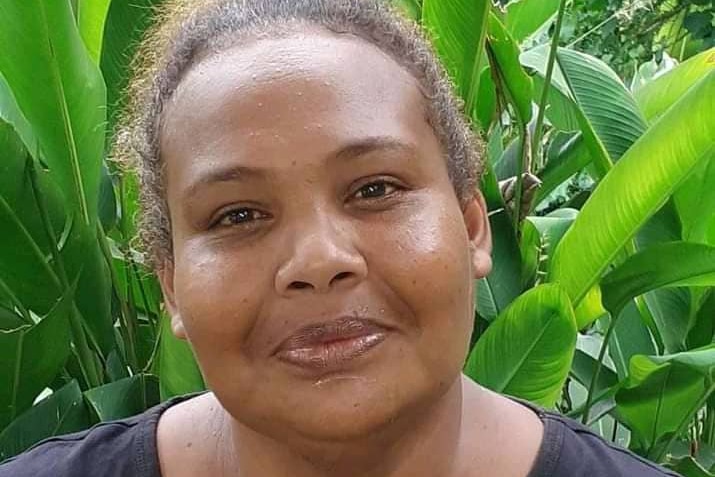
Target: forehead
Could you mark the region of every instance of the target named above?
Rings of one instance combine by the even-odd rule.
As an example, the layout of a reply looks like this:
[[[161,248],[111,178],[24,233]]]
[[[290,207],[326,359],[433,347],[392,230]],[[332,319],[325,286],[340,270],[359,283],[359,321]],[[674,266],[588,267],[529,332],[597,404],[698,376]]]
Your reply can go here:
[[[364,40],[353,35],[306,29],[286,36],[250,40],[208,57],[192,67],[184,77],[165,109],[160,139],[162,151],[207,143],[215,147],[220,145],[222,132],[254,134],[269,130],[303,128],[319,126],[338,134],[348,132],[352,135],[374,135],[376,127],[382,128],[381,133],[404,131],[406,121],[420,129],[426,125],[423,95],[416,79],[385,52]],[[181,144],[186,142],[188,131],[192,140],[187,144]]]

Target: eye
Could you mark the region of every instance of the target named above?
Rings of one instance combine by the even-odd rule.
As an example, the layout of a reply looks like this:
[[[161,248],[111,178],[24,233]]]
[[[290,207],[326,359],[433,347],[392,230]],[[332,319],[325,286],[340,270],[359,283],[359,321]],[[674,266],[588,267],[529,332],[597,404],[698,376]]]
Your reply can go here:
[[[216,227],[230,227],[251,225],[257,221],[268,217],[268,215],[256,209],[241,207],[227,210],[221,213],[212,223],[211,228]]]
[[[398,191],[398,187],[396,185],[384,180],[377,180],[364,185],[359,188],[355,194],[356,198],[361,200],[376,199],[387,197]]]

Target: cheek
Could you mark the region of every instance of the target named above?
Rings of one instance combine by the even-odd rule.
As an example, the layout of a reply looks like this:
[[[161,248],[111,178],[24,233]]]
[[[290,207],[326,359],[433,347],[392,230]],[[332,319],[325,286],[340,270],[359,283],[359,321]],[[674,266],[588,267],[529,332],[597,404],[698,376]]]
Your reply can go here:
[[[468,342],[472,327],[472,281],[468,239],[463,219],[459,207],[446,199],[423,204],[419,214],[412,214],[409,220],[399,221],[386,225],[382,234],[372,235],[382,242],[383,253],[372,259],[375,271],[410,311],[416,322],[410,324],[423,341],[429,341],[430,345],[420,348],[430,353],[433,345],[455,346],[455,341]],[[380,249],[376,244],[372,249]]]
[[[240,264],[235,263],[238,258],[231,255],[221,254],[204,245],[188,242],[176,251],[175,290],[177,301],[177,306],[190,341],[201,363],[225,358],[227,354],[246,355],[249,351],[245,344],[259,310],[260,300],[259,286],[265,278],[261,272],[261,264],[247,256],[242,256]]]

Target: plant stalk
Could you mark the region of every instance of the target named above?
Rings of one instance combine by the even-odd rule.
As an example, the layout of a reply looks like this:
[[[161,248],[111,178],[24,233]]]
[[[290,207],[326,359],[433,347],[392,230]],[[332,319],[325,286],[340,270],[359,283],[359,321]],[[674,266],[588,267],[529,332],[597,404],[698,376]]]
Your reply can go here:
[[[671,434],[666,442],[651,459],[654,461],[659,462],[664,456],[668,449],[682,433],[698,410],[705,406],[712,393],[715,392],[715,382],[710,382],[707,389],[699,401],[694,406],[683,420],[679,424],[675,431]]]
[[[547,68],[543,87],[539,103],[536,123],[532,140],[533,140],[531,149],[534,157],[541,158],[540,147],[542,136],[542,132],[545,114],[555,61],[558,50],[559,39],[565,13],[567,0],[561,0],[558,11],[547,64]],[[544,163],[539,159],[540,166]]]
[[[29,155],[26,162],[26,167],[32,191],[50,247],[56,274],[65,292],[71,288],[64,267],[63,261],[58,249],[58,243],[49,215],[46,205],[39,189],[37,173],[33,159]],[[72,301],[72,309],[69,320],[74,339],[73,343],[78,353],[78,361],[83,377],[90,387],[102,385],[101,374],[96,367],[96,362],[88,344],[82,322],[79,318],[80,314],[73,296]]]

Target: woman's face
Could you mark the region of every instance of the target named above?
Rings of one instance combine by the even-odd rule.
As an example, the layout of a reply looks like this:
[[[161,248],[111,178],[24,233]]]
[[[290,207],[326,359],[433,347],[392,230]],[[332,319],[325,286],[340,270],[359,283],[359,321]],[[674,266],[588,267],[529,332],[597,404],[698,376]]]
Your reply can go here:
[[[358,437],[438,399],[459,378],[473,324],[473,279],[489,272],[489,233],[481,200],[476,199],[460,210],[436,136],[426,119],[423,99],[416,80],[379,49],[353,36],[308,31],[288,37],[250,42],[201,61],[186,74],[165,112],[160,146],[167,169],[167,193],[173,233],[173,260],[160,274],[175,334],[190,341],[209,387],[233,417],[263,434],[342,440]]]

